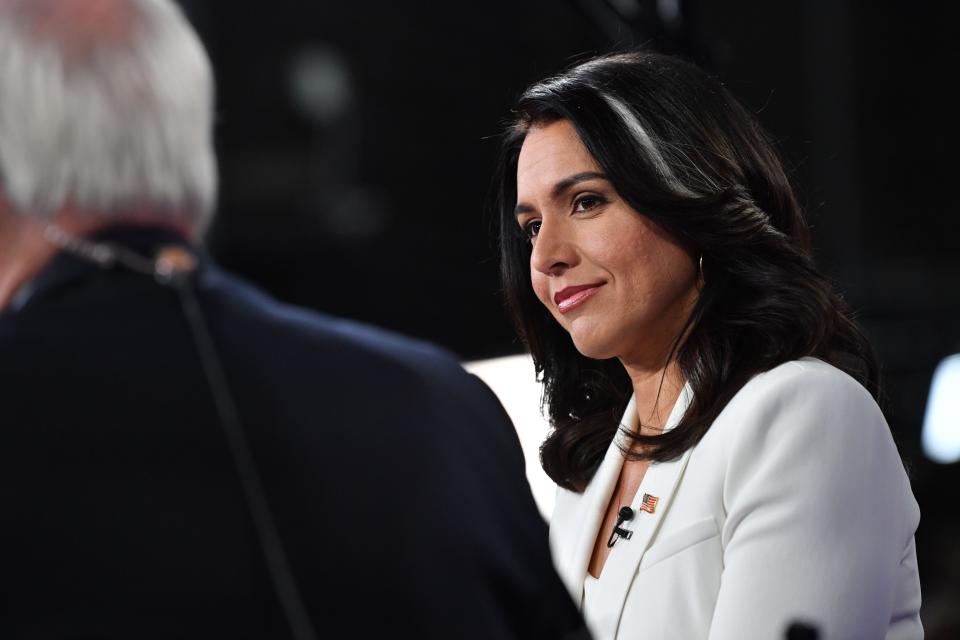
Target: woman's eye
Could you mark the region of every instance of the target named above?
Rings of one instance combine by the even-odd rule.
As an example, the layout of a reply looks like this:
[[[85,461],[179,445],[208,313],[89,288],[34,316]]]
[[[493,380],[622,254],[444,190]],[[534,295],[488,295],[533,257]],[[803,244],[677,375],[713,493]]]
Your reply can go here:
[[[602,197],[595,195],[584,195],[575,199],[574,204],[574,210],[577,212],[581,212],[590,210],[603,203],[605,201]]]
[[[522,230],[527,239],[532,240],[538,235],[541,227],[541,220],[532,220],[523,225]]]

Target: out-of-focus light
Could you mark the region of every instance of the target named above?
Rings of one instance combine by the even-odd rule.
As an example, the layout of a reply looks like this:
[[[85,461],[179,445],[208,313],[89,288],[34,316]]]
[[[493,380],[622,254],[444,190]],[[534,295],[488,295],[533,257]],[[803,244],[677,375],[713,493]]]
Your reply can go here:
[[[656,4],[656,8],[659,15],[664,24],[673,29],[675,29],[681,25],[682,21],[681,0],[657,0]]]
[[[289,87],[294,105],[306,116],[319,125],[334,125],[351,107],[353,102],[353,89],[351,75],[344,58],[335,50],[329,47],[314,45],[300,51],[293,56],[289,64]]]
[[[928,398],[922,433],[922,444],[925,455],[936,462],[946,464],[960,461],[960,353],[944,359],[935,370]]]
[[[495,393],[514,423],[525,458],[527,478],[537,505],[545,519],[549,519],[555,500],[556,486],[541,468],[539,461],[539,448],[549,429],[549,424],[541,412],[542,386],[536,381],[534,366],[530,355],[518,355],[468,363],[464,365],[467,370],[482,379]]]

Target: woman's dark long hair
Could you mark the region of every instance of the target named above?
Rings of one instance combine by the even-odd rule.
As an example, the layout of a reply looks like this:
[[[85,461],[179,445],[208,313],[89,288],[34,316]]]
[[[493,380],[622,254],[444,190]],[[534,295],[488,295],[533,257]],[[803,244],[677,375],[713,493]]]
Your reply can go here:
[[[663,228],[695,257],[702,256],[703,285],[697,302],[672,354],[693,392],[693,400],[677,427],[659,436],[632,436],[642,447],[628,455],[659,461],[673,460],[700,440],[723,408],[752,377],[788,361],[811,355],[846,370],[877,397],[879,393],[878,366],[872,349],[829,282],[812,264],[808,228],[779,156],[755,119],[721,84],[690,63],[674,57],[650,53],[628,53],[596,58],[528,88],[519,100],[504,140],[495,188],[500,226],[501,276],[507,302],[543,382],[552,430],[540,449],[543,468],[558,485],[578,492],[586,486],[613,438],[633,389],[619,360],[593,361],[577,352],[570,337],[533,294],[530,277],[530,244],[515,222],[517,160],[525,137],[532,126],[568,119],[619,195],[633,208]]]

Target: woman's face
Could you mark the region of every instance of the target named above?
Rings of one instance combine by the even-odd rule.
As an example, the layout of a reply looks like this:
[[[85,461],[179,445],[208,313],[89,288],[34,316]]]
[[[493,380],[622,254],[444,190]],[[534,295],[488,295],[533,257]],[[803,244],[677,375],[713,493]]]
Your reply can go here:
[[[694,259],[669,235],[622,200],[567,120],[531,127],[520,151],[517,173],[517,222],[533,243],[530,264],[533,289],[541,302],[570,334],[577,349],[587,357],[598,359],[618,357],[628,366],[660,367],[695,303],[698,290],[698,275]]]

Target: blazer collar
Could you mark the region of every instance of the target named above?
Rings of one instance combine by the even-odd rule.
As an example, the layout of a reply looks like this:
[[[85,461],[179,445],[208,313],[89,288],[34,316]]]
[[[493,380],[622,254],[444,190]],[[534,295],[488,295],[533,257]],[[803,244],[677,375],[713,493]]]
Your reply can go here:
[[[587,614],[593,630],[601,638],[615,637],[625,599],[640,561],[659,527],[687,463],[691,450],[687,450],[679,459],[664,463],[652,462],[646,472],[631,506],[637,515],[624,526],[634,532],[630,540],[620,540],[612,549],[599,580],[597,603]],[[580,499],[576,521],[580,523],[578,532],[571,539],[571,547],[565,555],[566,561],[559,568],[565,583],[578,602],[582,602],[582,587],[599,530],[624,460],[620,447],[627,440],[623,430],[634,431],[638,424],[635,400],[632,396],[620,424],[621,428],[613,439],[597,471]],[[665,426],[665,431],[673,428],[682,418],[692,398],[692,392],[688,383],[681,391]],[[640,509],[644,494],[656,497],[657,502],[653,514]]]
[[[36,301],[68,288],[80,281],[102,274],[104,270],[99,266],[60,250],[33,278],[18,289],[7,308],[3,309],[1,315],[18,312]],[[159,247],[172,245],[190,246],[186,238],[173,230],[162,227],[123,225],[113,225],[87,237],[89,240],[120,246],[145,256],[152,256]],[[202,255],[198,255],[202,263],[204,259]],[[193,251],[200,254],[194,246]]]

